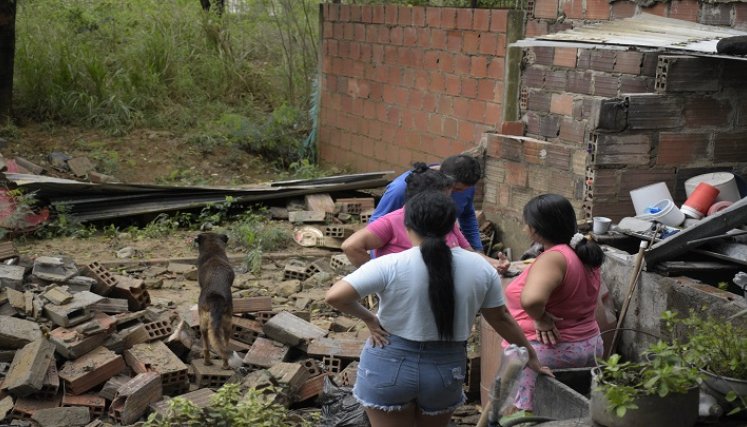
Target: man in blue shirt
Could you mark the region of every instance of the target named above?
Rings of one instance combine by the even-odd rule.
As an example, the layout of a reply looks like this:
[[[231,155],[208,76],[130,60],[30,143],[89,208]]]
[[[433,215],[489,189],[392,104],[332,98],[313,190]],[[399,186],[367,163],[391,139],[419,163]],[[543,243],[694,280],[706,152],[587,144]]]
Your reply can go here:
[[[483,252],[483,247],[480,237],[479,228],[473,203],[475,191],[474,187],[481,177],[481,165],[474,157],[467,155],[457,155],[446,158],[440,165],[431,165],[432,168],[437,169],[455,180],[451,195],[456,205],[458,221],[462,232],[474,250],[478,252]],[[369,221],[373,222],[380,217],[385,215],[404,206],[405,201],[406,179],[413,171],[407,171],[393,180],[386,188],[385,192],[375,209]],[[508,263],[502,260],[489,259],[492,265],[502,271],[508,267]]]

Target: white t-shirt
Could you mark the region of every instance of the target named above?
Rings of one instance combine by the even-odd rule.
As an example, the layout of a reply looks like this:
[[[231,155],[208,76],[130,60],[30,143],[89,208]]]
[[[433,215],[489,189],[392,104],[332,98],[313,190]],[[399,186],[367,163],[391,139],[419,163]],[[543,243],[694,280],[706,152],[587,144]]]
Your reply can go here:
[[[412,341],[440,341],[434,317],[430,307],[428,292],[428,273],[418,246],[402,252],[388,255],[370,261],[343,279],[351,284],[361,297],[374,293],[378,295],[380,302],[378,314],[379,320],[384,329],[393,334]],[[482,308],[491,308],[505,305],[500,278],[494,268],[479,254],[459,248],[452,248],[454,279],[455,310],[453,335],[453,341],[466,341],[469,335],[478,310]]]

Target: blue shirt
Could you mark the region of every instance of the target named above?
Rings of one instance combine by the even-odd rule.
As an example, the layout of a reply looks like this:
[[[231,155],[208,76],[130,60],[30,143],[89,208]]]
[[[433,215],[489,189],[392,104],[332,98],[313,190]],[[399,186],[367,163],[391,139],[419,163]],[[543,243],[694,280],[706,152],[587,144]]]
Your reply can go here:
[[[474,187],[458,192],[452,192],[451,196],[456,206],[456,212],[461,231],[474,250],[479,251],[483,251],[483,246],[480,239],[479,229],[473,203],[475,191]],[[405,180],[413,171],[408,171],[394,179],[386,188],[385,192],[370,219],[369,223],[388,213],[403,207],[405,203],[406,184]]]

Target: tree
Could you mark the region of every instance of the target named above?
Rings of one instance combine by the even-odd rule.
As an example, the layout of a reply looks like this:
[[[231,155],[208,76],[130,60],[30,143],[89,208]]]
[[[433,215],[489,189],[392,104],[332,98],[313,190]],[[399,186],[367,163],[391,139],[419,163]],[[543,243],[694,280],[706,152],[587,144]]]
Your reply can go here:
[[[222,14],[224,10],[225,4],[225,0],[214,0],[217,4],[217,8],[218,14]],[[211,4],[211,0],[200,0],[202,7],[206,12],[210,10]]]
[[[14,70],[15,38],[16,0],[0,0],[0,124],[5,125],[11,121],[12,113],[13,77]]]

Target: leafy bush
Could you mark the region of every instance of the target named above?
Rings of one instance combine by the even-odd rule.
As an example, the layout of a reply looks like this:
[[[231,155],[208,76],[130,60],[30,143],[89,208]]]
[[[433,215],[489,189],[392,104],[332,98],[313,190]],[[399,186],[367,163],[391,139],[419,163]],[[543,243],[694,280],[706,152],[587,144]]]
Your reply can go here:
[[[218,390],[212,399],[211,405],[203,409],[196,407],[193,403],[181,398],[171,399],[166,417],[160,418],[155,414],[151,414],[146,422],[144,427],[169,427],[175,425],[189,427],[201,427],[206,425],[217,426],[250,427],[275,427],[288,426],[311,427],[315,420],[292,416],[286,408],[272,401],[270,397],[275,390],[265,388],[261,390],[250,389],[242,396],[239,384],[226,384]]]

